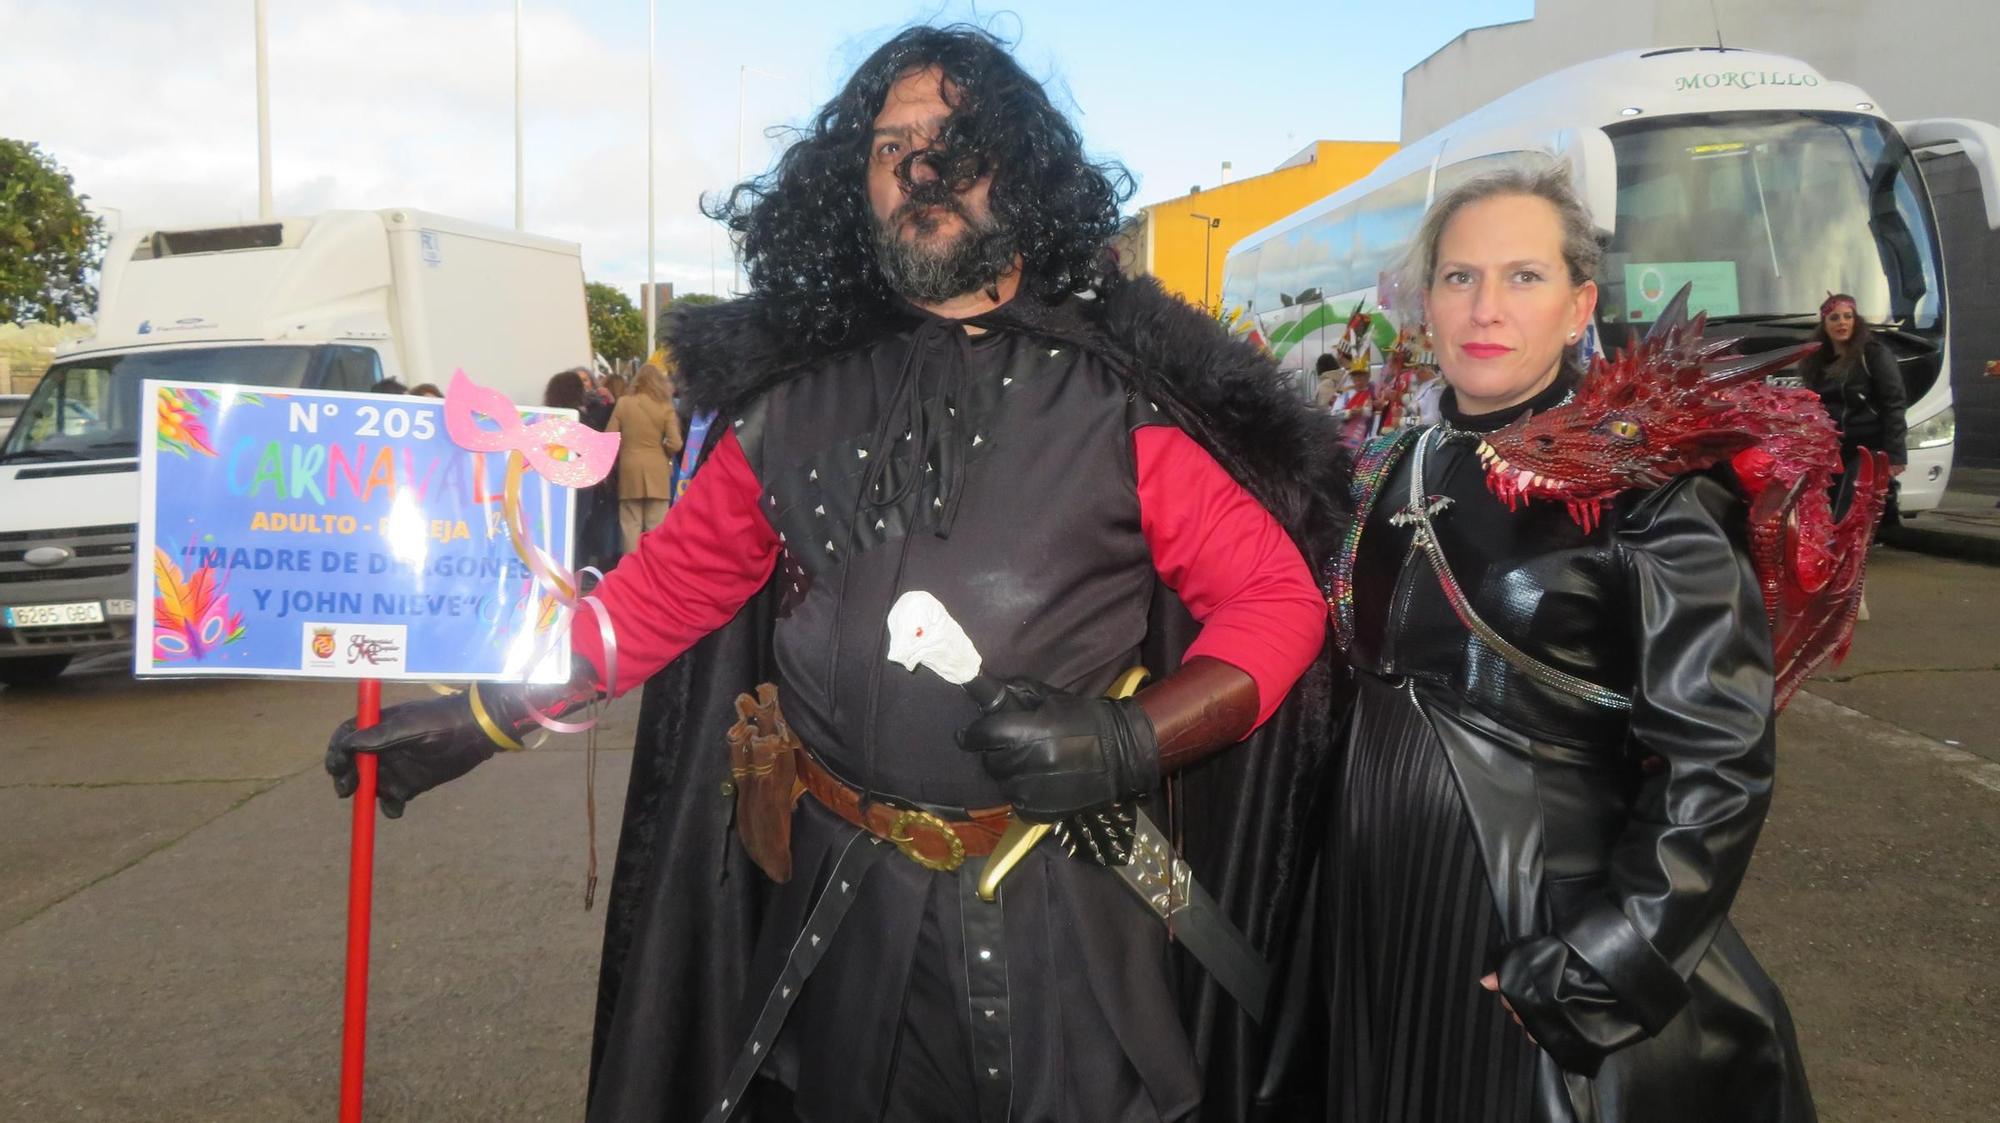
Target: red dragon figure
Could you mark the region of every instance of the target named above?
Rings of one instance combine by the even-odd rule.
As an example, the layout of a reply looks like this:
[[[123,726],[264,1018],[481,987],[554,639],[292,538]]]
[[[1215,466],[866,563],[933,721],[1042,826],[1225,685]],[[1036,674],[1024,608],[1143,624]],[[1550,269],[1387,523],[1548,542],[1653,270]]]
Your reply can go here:
[[[1599,522],[1602,505],[1627,489],[1657,487],[1679,475],[1727,462],[1749,505],[1749,546],[1774,637],[1777,706],[1783,707],[1811,670],[1830,656],[1837,663],[1846,656],[1862,590],[1868,543],[1884,507],[1889,479],[1887,456],[1875,451],[1861,458],[1844,516],[1835,520],[1830,493],[1842,463],[1838,433],[1815,393],[1767,385],[1762,376],[1794,363],[1817,344],[1746,357],[1730,353],[1738,340],[1703,340],[1706,315],[1687,318],[1688,289],[1683,287],[1642,341],[1627,345],[1612,361],[1599,357],[1571,400],[1490,434],[1480,448],[1489,488],[1508,506],[1536,498],[1564,502],[1574,520],[1588,531]]]

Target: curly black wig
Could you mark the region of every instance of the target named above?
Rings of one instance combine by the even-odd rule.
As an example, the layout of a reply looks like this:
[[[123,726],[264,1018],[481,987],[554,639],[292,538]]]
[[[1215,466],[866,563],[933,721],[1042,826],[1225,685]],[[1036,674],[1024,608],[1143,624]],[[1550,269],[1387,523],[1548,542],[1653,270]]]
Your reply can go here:
[[[978,154],[993,171],[989,203],[995,219],[1009,231],[1024,260],[1022,292],[1049,303],[1097,286],[1107,271],[1106,249],[1117,228],[1119,205],[1132,195],[1132,176],[1120,165],[1086,158],[1080,136],[998,38],[978,27],[910,27],[873,52],[832,101],[820,109],[770,174],[738,184],[725,198],[705,203],[704,211],[733,230],[743,250],[751,295],[774,333],[830,349],[848,343],[858,329],[892,306],[895,297],[878,268],[866,183],[874,122],[893,83],[912,70],[936,67],[943,75],[951,116],[934,149]]]

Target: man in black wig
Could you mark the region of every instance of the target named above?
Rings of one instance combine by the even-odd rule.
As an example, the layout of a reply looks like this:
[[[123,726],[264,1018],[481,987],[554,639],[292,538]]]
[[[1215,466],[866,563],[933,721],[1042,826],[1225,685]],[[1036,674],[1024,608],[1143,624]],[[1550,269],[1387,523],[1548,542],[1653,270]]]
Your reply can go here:
[[[989,904],[974,888],[1009,820],[1082,823],[1143,800],[1180,835],[1196,871],[1262,954],[1282,940],[1302,882],[1294,863],[1328,735],[1325,611],[1302,556],[1326,556],[1340,468],[1323,421],[1267,360],[1150,282],[1119,279],[1106,252],[1130,178],[1084,156],[1078,135],[998,41],[979,30],[914,28],[876,50],[768,175],[740,186],[714,210],[740,237],[751,287],[745,300],[677,311],[668,335],[688,402],[720,413],[706,458],[677,507],[597,589],[616,644],[609,661],[596,612],[582,612],[573,634],[579,672],[566,690],[487,689],[483,709],[510,735],[531,727],[530,704],[563,710],[647,683],[605,940],[589,1114],[592,1119],[1071,1120],[1088,1123],[1242,1117],[1254,1078],[1255,1034],[1233,1004],[1171,950],[1172,931],[1109,869],[1053,843],[1029,851]],[[493,753],[465,698],[397,706],[374,731],[337,733],[328,766],[350,791],[353,752],[377,751],[388,810]],[[990,685],[984,696],[887,661],[889,608],[912,590],[932,593],[978,647]],[[1142,663],[1156,678],[1134,697],[1106,697],[1121,672]]]

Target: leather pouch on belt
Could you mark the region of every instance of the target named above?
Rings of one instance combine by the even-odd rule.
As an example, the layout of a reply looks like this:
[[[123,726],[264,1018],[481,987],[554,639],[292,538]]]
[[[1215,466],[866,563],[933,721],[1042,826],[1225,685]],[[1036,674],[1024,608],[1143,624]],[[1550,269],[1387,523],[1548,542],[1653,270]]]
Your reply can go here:
[[[797,756],[802,746],[782,717],[776,685],[767,683],[758,685],[755,696],[743,693],[734,700],[738,719],[727,732],[736,802],[735,826],[739,839],[754,862],[775,882],[788,882],[792,872],[791,837],[792,812],[805,789],[798,777]]]

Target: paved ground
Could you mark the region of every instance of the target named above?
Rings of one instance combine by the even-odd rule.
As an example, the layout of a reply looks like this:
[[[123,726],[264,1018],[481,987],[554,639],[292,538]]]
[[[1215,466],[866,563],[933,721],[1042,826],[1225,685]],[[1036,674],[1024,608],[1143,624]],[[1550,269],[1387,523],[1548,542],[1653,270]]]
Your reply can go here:
[[[74,670],[50,689],[0,692],[0,1120],[279,1120],[327,1119],[336,1100],[347,818],[317,768],[325,733],[352,704],[348,688],[312,684],[134,683],[114,665]],[[2000,971],[2000,570],[1884,549],[1873,564],[1870,611],[1849,664],[1799,698],[1783,720],[1778,801],[1737,912],[1739,925],[1788,992],[1824,1121],[1991,1121],[2000,1097]],[[572,1119],[579,1115],[600,914],[583,912],[583,754],[570,748],[502,758],[428,798],[380,832],[369,1117],[384,1120]],[[599,784],[606,869],[628,753],[604,752]],[[604,743],[629,746],[633,705],[614,707]]]

